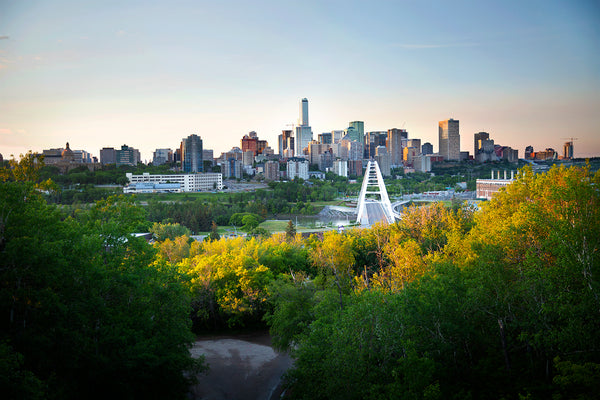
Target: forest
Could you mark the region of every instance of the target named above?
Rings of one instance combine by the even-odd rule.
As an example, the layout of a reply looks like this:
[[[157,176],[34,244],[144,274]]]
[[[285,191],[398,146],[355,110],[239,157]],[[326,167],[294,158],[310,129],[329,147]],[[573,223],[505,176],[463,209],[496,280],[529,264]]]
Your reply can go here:
[[[600,391],[600,281],[600,173],[592,174],[587,167],[555,167],[540,175],[524,167],[515,182],[477,210],[468,206],[446,207],[441,204],[406,209],[402,220],[394,224],[303,237],[292,231],[260,238],[190,240],[186,230],[159,223],[153,227],[158,239],[153,245],[128,235],[147,222],[149,209],[137,206],[133,197],[113,196],[72,213],[46,201],[39,191],[52,189],[52,183],[39,177],[39,167],[27,156],[0,171],[0,390],[11,398],[165,398],[183,398],[194,375],[206,367],[201,360],[192,360],[187,349],[197,333],[269,327],[274,347],[292,354],[296,364],[284,375],[289,399],[594,399]]]

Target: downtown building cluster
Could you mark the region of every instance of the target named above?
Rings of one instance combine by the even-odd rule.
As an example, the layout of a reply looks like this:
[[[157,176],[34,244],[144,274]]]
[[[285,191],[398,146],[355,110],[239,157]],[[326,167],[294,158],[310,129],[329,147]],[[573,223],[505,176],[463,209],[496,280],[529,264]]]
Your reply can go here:
[[[460,120],[449,119],[438,122],[438,153],[433,153],[433,145],[418,138],[410,138],[406,129],[393,128],[382,131],[365,131],[364,121],[349,121],[347,128],[318,134],[315,139],[309,120],[309,107],[307,98],[302,98],[300,102],[298,122],[290,129],[283,130],[278,136],[276,153],[266,140],[261,140],[253,130],[241,138],[239,147],[235,147],[215,158],[212,150],[204,148],[202,138],[195,134],[182,138],[178,148],[159,148],[154,151],[152,161],[154,165],[169,164],[178,175],[128,175],[130,184],[126,192],[221,190],[224,179],[240,179],[244,176],[260,176],[266,180],[292,180],[296,178],[324,177],[327,171],[343,177],[360,177],[369,159],[377,161],[383,176],[390,176],[394,169],[402,168],[406,172],[429,172],[434,162],[472,160],[479,163],[505,160],[511,162],[518,162],[518,150],[496,144],[487,131],[474,133],[473,155],[461,150]],[[64,149],[43,150],[46,164],[57,166],[62,173],[82,165],[92,170],[108,164],[136,166],[141,160],[139,150],[124,144],[119,148],[105,147],[100,150],[100,160],[83,150],[71,150],[68,143]],[[539,160],[573,157],[573,138],[565,144],[563,157],[558,157],[554,149],[536,152],[529,145],[525,150],[525,159]]]

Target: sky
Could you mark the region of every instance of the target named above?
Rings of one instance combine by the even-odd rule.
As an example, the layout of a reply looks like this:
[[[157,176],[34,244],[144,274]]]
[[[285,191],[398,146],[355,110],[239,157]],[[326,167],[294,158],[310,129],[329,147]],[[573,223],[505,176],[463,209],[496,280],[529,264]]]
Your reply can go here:
[[[66,146],[98,156],[100,148],[128,145],[140,150],[144,160],[151,160],[155,148],[178,148],[182,138],[195,134],[202,136],[204,149],[213,149],[215,156],[240,144],[242,136],[253,130],[277,152],[277,135],[298,121],[300,99],[309,99],[309,121],[316,139],[319,133],[345,129],[350,121],[364,120],[365,132],[404,128],[410,137],[438,146],[438,122],[452,117],[460,121],[461,150],[473,153],[473,133],[487,131],[495,143],[516,148],[522,158],[525,146],[532,145],[536,151],[551,147],[561,153],[566,138],[574,137],[575,157],[600,156],[600,2],[587,0],[502,1],[462,0],[331,1],[327,0],[229,1],[164,1],[0,0],[0,152],[3,156]]]

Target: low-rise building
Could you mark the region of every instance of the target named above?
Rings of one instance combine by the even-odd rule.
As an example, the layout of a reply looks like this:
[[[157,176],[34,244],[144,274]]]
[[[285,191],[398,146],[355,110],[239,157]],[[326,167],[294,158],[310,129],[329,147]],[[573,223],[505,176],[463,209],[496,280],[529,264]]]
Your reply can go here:
[[[501,171],[491,171],[491,179],[476,179],[476,198],[482,199],[491,200],[492,196],[496,193],[502,188],[507,186],[513,182],[514,182],[514,171],[511,171],[510,178],[508,178],[507,170],[505,170],[502,178],[501,175]],[[497,175],[494,173],[497,172]]]
[[[153,175],[146,173],[139,175],[134,175],[131,173],[125,173],[130,183],[124,189],[124,193],[133,193],[137,192],[139,183],[139,190],[150,192],[168,191],[175,192],[179,191],[184,192],[209,191],[216,190],[222,190],[223,186],[222,174],[218,173],[177,174]],[[153,190],[149,185],[154,185]]]

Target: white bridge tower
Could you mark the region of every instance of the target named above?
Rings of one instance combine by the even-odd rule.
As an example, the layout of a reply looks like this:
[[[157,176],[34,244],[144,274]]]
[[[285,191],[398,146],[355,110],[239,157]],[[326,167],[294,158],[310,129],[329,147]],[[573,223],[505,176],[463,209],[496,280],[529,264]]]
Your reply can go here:
[[[377,162],[373,160],[369,160],[365,173],[357,207],[358,212],[357,219],[357,223],[364,225],[371,225],[377,222],[382,222],[391,224],[395,222],[395,218],[391,203],[389,198],[387,192],[381,172]]]

